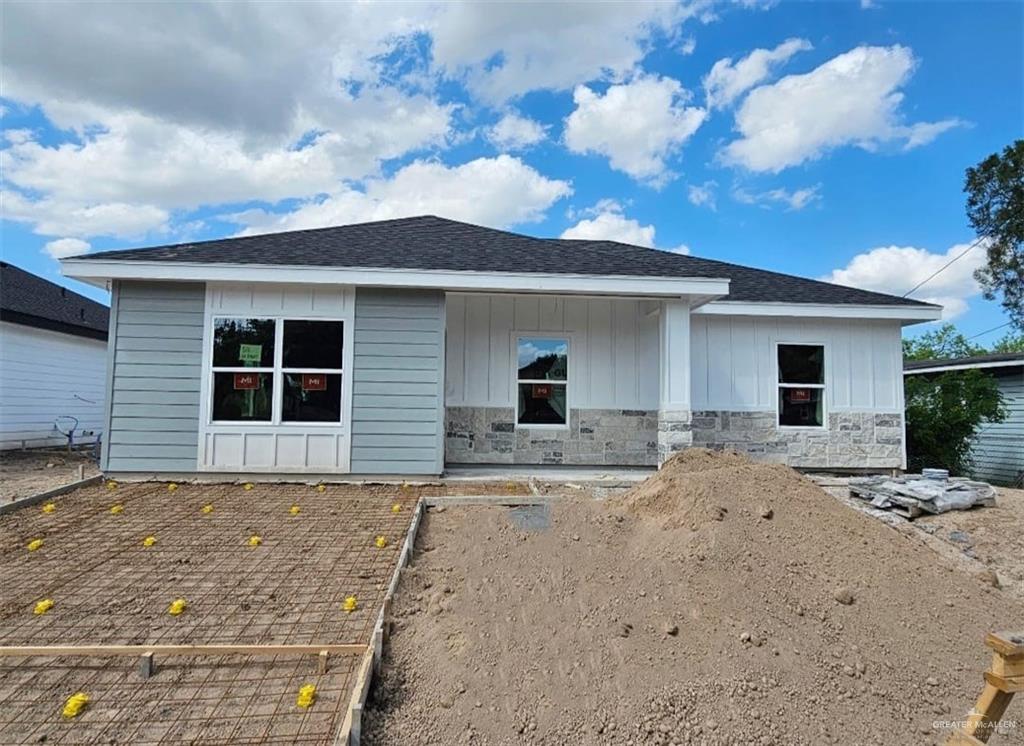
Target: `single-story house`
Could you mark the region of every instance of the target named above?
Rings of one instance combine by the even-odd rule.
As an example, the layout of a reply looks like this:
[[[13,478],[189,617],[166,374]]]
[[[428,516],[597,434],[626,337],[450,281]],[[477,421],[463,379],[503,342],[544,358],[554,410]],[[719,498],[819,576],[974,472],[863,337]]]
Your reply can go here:
[[[0,450],[67,444],[69,433],[76,444],[92,442],[100,436],[105,418],[105,390],[109,309],[103,305],[6,262],[0,262]]]
[[[980,370],[994,377],[1002,397],[1007,416],[1002,423],[984,423],[974,437],[971,452],[973,464],[973,477],[997,484],[1021,486],[1024,482],[1024,353],[996,353],[977,356],[939,360],[907,361],[904,365],[904,376],[937,376],[950,371],[967,370]]]
[[[608,241],[541,239],[429,216],[88,255],[62,261],[65,274],[112,289],[105,470],[111,473],[437,475],[449,464],[654,465],[689,445],[737,448],[766,459],[809,468],[900,468],[904,463],[901,327],[941,316],[935,305],[767,271]]]

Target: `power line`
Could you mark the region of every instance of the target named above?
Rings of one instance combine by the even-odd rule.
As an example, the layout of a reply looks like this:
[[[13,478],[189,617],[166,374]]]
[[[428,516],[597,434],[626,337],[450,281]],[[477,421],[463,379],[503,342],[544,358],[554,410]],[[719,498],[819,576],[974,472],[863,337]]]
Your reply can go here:
[[[901,296],[905,298],[920,288],[946,269],[955,262],[964,256],[982,242],[985,238],[984,236],[978,238],[960,254],[952,259],[931,275],[908,291]]]
[[[968,341],[1005,327],[1013,323],[1008,321],[996,327],[990,329],[971,336],[967,338]]]

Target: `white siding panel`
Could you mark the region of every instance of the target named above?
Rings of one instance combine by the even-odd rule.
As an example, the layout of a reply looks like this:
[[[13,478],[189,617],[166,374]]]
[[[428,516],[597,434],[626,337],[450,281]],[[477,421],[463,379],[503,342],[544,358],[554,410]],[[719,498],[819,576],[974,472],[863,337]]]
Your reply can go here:
[[[106,342],[0,321],[0,449],[21,447],[23,440],[30,446],[61,444],[68,442],[53,425],[58,417],[74,416],[79,422],[75,437],[80,441],[91,441],[103,430],[106,363]]]
[[[826,350],[826,405],[828,411],[901,412],[901,328],[898,322],[871,320],[847,320],[712,316],[694,314],[691,321],[692,406],[694,410],[715,410],[734,411],[775,409],[777,374],[776,347],[778,343],[824,344]]]
[[[630,299],[582,298],[569,296],[503,295],[496,296],[448,294],[447,329],[446,406],[513,407],[515,361],[511,358],[516,333],[564,334],[570,339],[570,405],[575,408],[656,409],[659,395],[659,344],[657,315],[648,315],[652,304]]]

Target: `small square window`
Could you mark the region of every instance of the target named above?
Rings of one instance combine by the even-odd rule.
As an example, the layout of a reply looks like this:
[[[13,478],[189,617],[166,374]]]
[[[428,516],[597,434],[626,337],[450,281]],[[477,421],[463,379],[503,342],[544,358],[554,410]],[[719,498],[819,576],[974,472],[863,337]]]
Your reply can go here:
[[[824,368],[824,348],[819,345],[795,345],[786,344],[778,346],[778,383],[820,384],[824,382],[823,374]]]
[[[269,373],[215,372],[213,376],[213,405],[212,420],[217,421],[249,421],[270,422],[272,415],[273,387],[273,375]]]
[[[246,318],[222,318],[215,321],[214,330],[213,367],[273,367],[276,323],[274,319]]]
[[[286,372],[283,376],[282,407],[282,422],[339,422],[341,418],[341,400],[342,374],[308,373],[292,373]]]
[[[343,368],[343,323],[338,321],[287,320],[283,321],[283,351],[282,364],[283,368],[338,369]]]
[[[822,396],[823,390],[819,388],[793,388],[788,387],[779,389],[779,424],[783,426],[796,427],[823,427]]]

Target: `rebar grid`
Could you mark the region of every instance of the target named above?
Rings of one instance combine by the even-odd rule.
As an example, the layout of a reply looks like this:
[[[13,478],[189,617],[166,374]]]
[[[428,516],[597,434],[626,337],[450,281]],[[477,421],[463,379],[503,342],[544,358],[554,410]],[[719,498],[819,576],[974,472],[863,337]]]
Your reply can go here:
[[[407,485],[326,485],[322,492],[309,484],[181,485],[171,492],[163,482],[90,487],[55,499],[52,514],[32,505],[0,519],[0,645],[205,644],[292,644],[367,643],[419,496],[466,493],[523,494],[525,486],[509,484]],[[91,743],[155,744],[197,740],[205,744],[251,744],[275,741],[317,744],[328,740],[343,716],[360,656],[332,656],[327,674],[318,675],[316,657],[157,657],[157,676],[141,681],[132,659],[74,658],[0,659],[0,743]],[[78,690],[88,693],[92,702],[77,718],[60,717],[65,699]],[[300,685],[317,684],[317,704],[305,711],[294,704]],[[167,614],[175,598],[186,598],[188,608],[178,617]],[[340,606],[347,595],[356,595],[360,608],[349,615]],[[54,607],[41,616],[32,613],[36,602],[52,598]],[[43,546],[30,553],[27,543],[41,537]],[[253,534],[263,539],[258,547],[247,545]],[[373,544],[377,535],[387,539],[384,549]],[[142,545],[146,536],[156,537],[154,546]],[[115,503],[124,507],[120,514],[109,513]],[[200,512],[209,503],[214,512]]]

